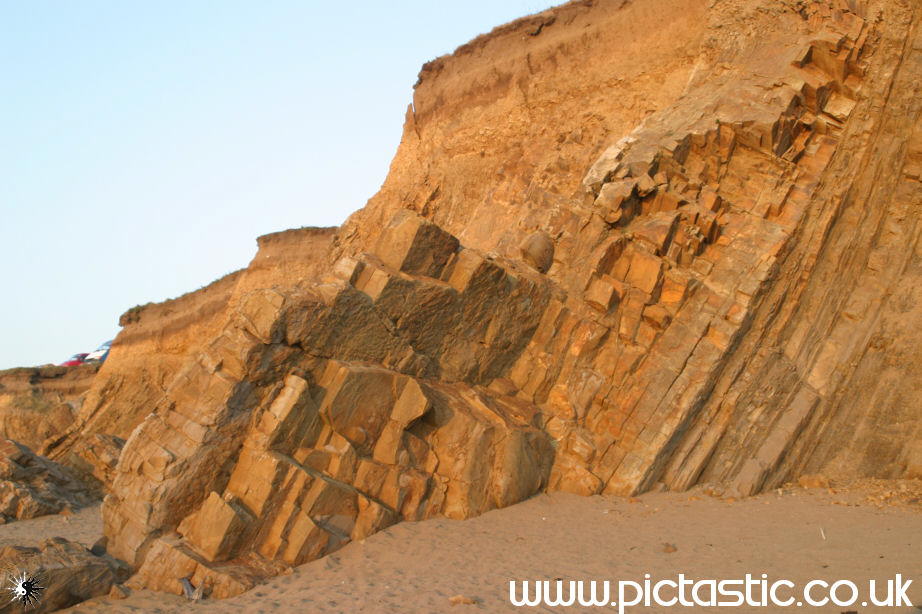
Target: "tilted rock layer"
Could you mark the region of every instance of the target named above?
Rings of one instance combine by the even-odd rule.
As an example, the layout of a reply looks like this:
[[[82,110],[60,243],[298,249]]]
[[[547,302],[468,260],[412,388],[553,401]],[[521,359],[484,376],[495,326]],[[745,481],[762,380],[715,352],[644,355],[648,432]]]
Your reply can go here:
[[[44,515],[71,511],[98,501],[98,495],[89,491],[86,484],[75,478],[67,468],[34,453],[25,446],[11,440],[0,440],[0,521],[29,519]]]
[[[79,409],[62,428],[48,428],[36,445],[29,443],[35,449],[101,480],[109,474],[112,454],[144,418],[163,394],[188,357],[197,353],[207,341],[219,333],[242,296],[257,288],[277,287],[290,288],[309,278],[331,240],[334,229],[310,227],[259,236],[257,254],[247,268],[230,274],[198,290],[165,302],[134,307],[121,316],[122,330],[116,339],[109,357],[101,368]],[[8,411],[0,405],[0,421]],[[17,439],[16,433],[7,436]]]
[[[161,371],[162,388],[138,395],[129,378],[105,377],[120,370],[120,336],[74,431],[48,447],[63,459],[93,434],[127,437],[102,510],[111,553],[137,568],[132,585],[179,592],[182,576],[220,597],[237,594],[267,576],[312,559],[401,520],[469,517],[547,490],[628,495],[654,488],[684,489],[706,480],[747,495],[810,472],[837,477],[904,477],[922,473],[919,363],[922,259],[918,225],[922,200],[922,29],[922,7],[903,0],[726,0],[603,0],[577,2],[508,24],[423,67],[390,175],[379,193],[325,245],[313,244],[302,265],[270,283],[249,285]]]

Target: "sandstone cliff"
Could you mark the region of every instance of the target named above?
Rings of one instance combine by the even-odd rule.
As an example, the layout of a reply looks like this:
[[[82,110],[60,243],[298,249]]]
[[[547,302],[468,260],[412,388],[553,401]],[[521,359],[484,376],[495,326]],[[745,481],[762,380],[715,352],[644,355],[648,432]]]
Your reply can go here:
[[[160,399],[188,356],[196,354],[208,340],[218,334],[241,297],[255,288],[289,287],[306,278],[327,247],[334,229],[309,227],[265,235],[257,239],[257,254],[247,268],[230,274],[202,288],[172,300],[135,307],[123,314],[119,323],[123,328],[115,340],[110,356],[101,368],[78,411],[60,429],[51,429],[30,446],[104,481],[117,458],[119,446]]]
[[[170,333],[163,314],[147,329],[157,341],[135,355],[160,357],[155,385],[136,385],[136,377],[153,369],[126,356],[133,328],[125,327],[81,411],[77,428],[47,447],[55,457],[68,458],[91,433],[127,437],[102,510],[111,552],[137,569],[132,584],[179,593],[181,576],[221,597],[239,593],[264,577],[319,556],[398,521],[444,515],[458,519],[515,503],[543,490],[627,495],[655,488],[684,489],[707,480],[747,495],[810,472],[839,477],[906,477],[922,473],[922,413],[919,409],[920,259],[922,7],[904,0],[726,0],[577,1],[500,28],[423,67],[396,157],[383,188],[328,244],[292,241],[280,252],[290,259],[270,278],[240,276],[213,290],[214,310],[188,333]]]
[[[84,397],[91,386],[99,366],[95,364],[86,364],[74,367],[49,366],[11,369],[0,372],[0,437],[13,439],[33,448],[38,448],[46,438],[56,436],[65,431],[72,425],[75,416],[81,406]]]

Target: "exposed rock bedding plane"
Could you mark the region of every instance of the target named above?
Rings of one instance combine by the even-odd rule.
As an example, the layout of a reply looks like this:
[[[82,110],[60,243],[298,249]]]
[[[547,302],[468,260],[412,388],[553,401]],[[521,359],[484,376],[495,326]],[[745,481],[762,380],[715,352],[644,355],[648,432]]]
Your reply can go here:
[[[131,311],[72,428],[44,441],[49,456],[83,469],[109,488],[102,511],[110,553],[136,569],[129,586],[181,593],[180,577],[218,598],[240,594],[256,583],[398,522],[442,516],[465,519],[545,491],[631,495],[654,489],[683,490],[708,481],[743,496],[810,474],[842,478],[922,476],[919,352],[922,345],[922,244],[918,241],[922,180],[922,7],[905,0],[725,0],[579,0],[508,24],[424,66],[406,117],[403,138],[382,190],[339,229],[304,229],[263,238],[251,267],[175,301]]]

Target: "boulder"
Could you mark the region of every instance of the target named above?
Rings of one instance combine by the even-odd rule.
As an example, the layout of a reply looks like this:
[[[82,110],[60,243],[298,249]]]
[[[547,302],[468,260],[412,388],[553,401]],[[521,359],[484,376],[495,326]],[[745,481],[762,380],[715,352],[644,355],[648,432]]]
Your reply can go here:
[[[27,607],[17,601],[4,601],[0,607],[0,614],[20,614],[24,611],[41,613],[55,611],[95,597],[107,595],[114,585],[125,580],[129,572],[127,567],[107,555],[96,556],[83,546],[59,537],[46,540],[38,547],[7,546],[0,549],[0,567],[5,570],[4,589],[9,587],[14,578],[23,575],[28,578],[35,578],[43,589],[36,605]]]
[[[437,278],[459,246],[457,239],[436,225],[408,210],[403,210],[394,217],[382,233],[375,252],[385,264],[396,270],[407,273]]]
[[[0,515],[6,519],[29,519],[44,515],[74,510],[98,501],[98,494],[78,479],[67,468],[34,453],[23,445],[11,440],[2,440],[0,444]]]
[[[552,239],[546,232],[540,231],[536,231],[528,236],[522,243],[520,247],[520,252],[524,261],[542,273],[547,273],[553,264],[554,252],[554,244]]]

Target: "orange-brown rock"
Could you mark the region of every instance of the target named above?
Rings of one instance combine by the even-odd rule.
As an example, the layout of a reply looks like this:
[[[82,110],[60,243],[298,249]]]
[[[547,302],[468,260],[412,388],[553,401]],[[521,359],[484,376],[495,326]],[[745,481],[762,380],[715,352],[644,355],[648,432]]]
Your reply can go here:
[[[917,474],[922,463],[919,364],[922,277],[918,202],[922,202],[922,6],[898,0],[808,0],[789,2],[669,0],[574,2],[504,26],[423,67],[392,169],[380,192],[323,246],[304,238],[306,264],[264,279],[244,273],[226,290],[212,289],[221,312],[178,344],[151,387],[132,385],[127,325],[83,407],[75,431],[48,446],[57,457],[71,458],[89,433],[126,437],[102,511],[111,551],[137,569],[130,586],[181,592],[181,577],[219,597],[241,592],[267,576],[322,555],[393,523],[441,515],[459,519],[519,501],[543,490],[631,495],[656,487],[681,490],[706,481],[733,495],[750,494],[806,475],[900,477]]]
[[[50,366],[12,369],[0,371],[0,437],[13,439],[37,450],[47,438],[59,436],[70,428],[98,369],[99,364],[85,364],[71,367]]]
[[[552,461],[551,440],[535,425],[536,408],[483,385],[507,369],[537,325],[549,299],[547,284],[536,271],[460,248],[456,239],[407,212],[385,230],[379,251],[395,246],[395,254],[373,255],[342,269],[345,278],[299,292],[254,291],[242,298],[235,321],[175,380],[162,402],[129,438],[104,509],[105,522],[113,528],[112,552],[137,566],[147,552],[134,583],[178,591],[178,580],[169,570],[181,568],[200,583],[210,578],[218,594],[229,594],[252,583],[252,576],[268,565],[297,565],[397,521],[441,514],[461,518],[518,501],[544,488]],[[224,561],[259,555],[265,563],[248,562],[238,571]],[[183,539],[159,537],[153,526],[171,526]],[[409,240],[388,240],[391,232]]]
[[[809,489],[821,488],[828,489],[830,486],[829,480],[822,475],[810,474],[803,475],[798,478],[797,482],[802,488]]]
[[[67,468],[35,454],[25,446],[11,440],[0,440],[0,520],[27,519],[63,511],[71,511],[97,501],[96,496],[85,484],[74,477]]]
[[[109,357],[80,403],[74,403],[75,409],[64,429],[48,429],[43,439],[37,439],[36,450],[101,479],[108,479],[105,464],[88,466],[89,458],[100,445],[97,435],[112,441],[126,439],[160,399],[188,356],[200,351],[206,340],[216,335],[225,324],[229,312],[245,294],[255,289],[275,286],[290,287],[311,276],[332,238],[333,228],[301,228],[258,237],[258,252],[247,268],[230,274],[205,287],[172,300],[131,308],[121,318],[122,330],[116,338]]]
[[[543,273],[546,273],[551,267],[553,263],[554,247],[553,240],[545,233],[540,231],[530,234],[523,242],[521,248],[521,256],[524,261]]]
[[[46,540],[39,548],[8,546],[0,548],[0,566],[4,571],[4,590],[10,586],[10,578],[24,574],[28,577],[38,577],[43,588],[37,603],[27,606],[20,602],[4,599],[0,608],[0,614],[19,614],[24,611],[42,613],[55,611],[94,597],[106,595],[116,582],[123,581],[129,570],[122,564],[107,555],[96,555],[80,545],[59,537]]]

